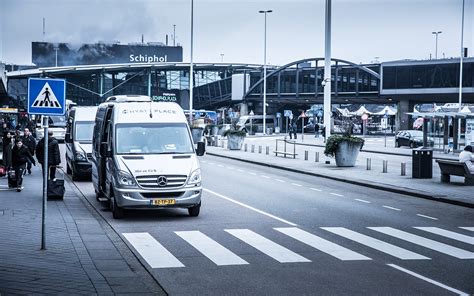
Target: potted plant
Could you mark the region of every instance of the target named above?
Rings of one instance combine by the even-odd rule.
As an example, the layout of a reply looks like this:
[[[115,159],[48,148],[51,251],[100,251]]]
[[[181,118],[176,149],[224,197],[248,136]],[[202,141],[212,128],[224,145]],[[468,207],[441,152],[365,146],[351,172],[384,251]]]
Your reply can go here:
[[[228,129],[224,132],[223,136],[227,137],[228,141],[227,144],[227,148],[231,150],[240,150],[242,147],[244,140],[246,136],[246,132],[242,130],[239,129],[235,121],[232,125],[231,123],[230,129]]]
[[[348,124],[346,122],[343,126],[344,133],[341,135],[332,135],[327,139],[324,154],[328,156],[335,157],[336,161],[336,165],[339,167],[351,167],[355,166],[356,160],[358,155],[364,144],[364,139],[352,135],[351,132],[352,122]]]

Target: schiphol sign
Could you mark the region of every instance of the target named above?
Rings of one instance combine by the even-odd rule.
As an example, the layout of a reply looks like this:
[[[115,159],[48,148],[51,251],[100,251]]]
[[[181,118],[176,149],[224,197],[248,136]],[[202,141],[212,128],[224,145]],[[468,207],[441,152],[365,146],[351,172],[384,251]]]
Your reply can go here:
[[[149,56],[150,55],[144,55],[140,54],[138,55],[130,54],[129,59],[130,62],[141,63],[145,62],[146,63],[166,62],[168,61],[168,56],[166,55],[162,56],[158,56],[154,54]]]

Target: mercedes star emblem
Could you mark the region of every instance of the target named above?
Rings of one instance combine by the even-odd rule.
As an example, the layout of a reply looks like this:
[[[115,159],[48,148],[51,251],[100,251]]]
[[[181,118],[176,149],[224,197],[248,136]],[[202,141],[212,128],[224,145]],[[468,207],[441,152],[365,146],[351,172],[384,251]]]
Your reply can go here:
[[[157,182],[159,187],[163,187],[167,185],[167,178],[164,176],[160,176],[157,178]]]

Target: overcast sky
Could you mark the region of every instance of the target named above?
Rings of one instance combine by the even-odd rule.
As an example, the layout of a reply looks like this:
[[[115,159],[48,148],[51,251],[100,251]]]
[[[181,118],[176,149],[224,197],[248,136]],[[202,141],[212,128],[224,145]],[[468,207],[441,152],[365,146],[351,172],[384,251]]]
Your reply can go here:
[[[141,41],[142,33],[146,42],[155,41],[165,42],[166,33],[170,36],[169,43],[172,44],[173,25],[176,25],[176,42],[183,46],[184,62],[190,61],[190,32],[191,0],[0,0],[0,61],[21,64],[31,64],[31,41],[43,41],[42,19],[46,18],[45,42],[94,43],[100,41],[118,41],[122,44]],[[264,16],[258,10],[274,10],[267,17],[267,60],[269,64],[282,65],[299,59],[324,56],[324,34],[325,0],[194,0],[194,62],[220,62],[222,53],[224,62],[245,63],[263,63]],[[332,57],[348,60],[357,63],[368,63],[378,57],[379,62],[402,59],[428,59],[435,51],[435,37],[431,31],[440,31],[438,47],[438,57],[459,57],[460,48],[462,0],[332,0]],[[464,46],[469,48],[469,56],[474,56],[474,0],[465,0]]]

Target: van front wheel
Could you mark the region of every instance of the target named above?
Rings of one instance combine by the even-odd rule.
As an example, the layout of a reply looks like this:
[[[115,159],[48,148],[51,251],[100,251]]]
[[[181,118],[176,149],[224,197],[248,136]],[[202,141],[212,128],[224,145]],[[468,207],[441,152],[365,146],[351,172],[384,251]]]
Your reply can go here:
[[[197,217],[199,215],[200,211],[201,203],[197,205],[192,207],[188,208],[188,212],[191,217]]]
[[[116,202],[115,197],[111,197],[110,203],[111,202],[113,218],[115,219],[119,219],[123,218],[125,213],[124,214],[124,209],[118,206]]]

